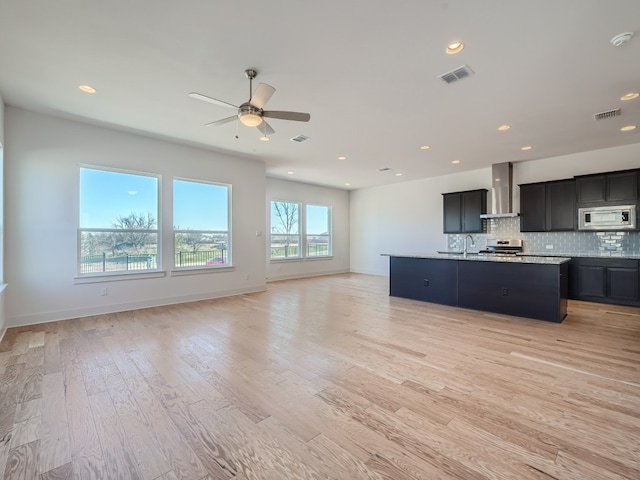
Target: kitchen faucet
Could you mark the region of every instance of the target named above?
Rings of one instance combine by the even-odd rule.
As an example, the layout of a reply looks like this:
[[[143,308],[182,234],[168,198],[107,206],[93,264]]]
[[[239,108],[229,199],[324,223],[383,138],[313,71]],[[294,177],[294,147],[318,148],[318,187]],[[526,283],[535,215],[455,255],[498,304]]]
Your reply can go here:
[[[465,236],[464,243],[463,255],[466,256],[468,252],[467,247],[467,239],[470,239],[471,241],[471,246],[474,247],[475,247],[475,243],[473,238],[472,235],[468,234]]]

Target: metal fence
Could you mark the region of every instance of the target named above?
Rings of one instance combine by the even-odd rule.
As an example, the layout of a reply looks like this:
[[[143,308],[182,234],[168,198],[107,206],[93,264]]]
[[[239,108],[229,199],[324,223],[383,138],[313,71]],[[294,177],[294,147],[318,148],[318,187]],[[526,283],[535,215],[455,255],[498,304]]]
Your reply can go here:
[[[105,253],[98,255],[93,255],[81,257],[80,264],[80,273],[94,273],[124,271],[131,271],[148,270],[157,268],[157,254],[123,254],[116,256],[109,256]]]
[[[175,267],[193,266],[214,265],[222,265],[227,264],[227,259],[226,250],[218,249],[217,250],[203,251],[196,251],[176,252],[175,261]]]
[[[82,256],[80,260],[80,274],[125,271],[135,271],[152,270],[158,268],[157,259],[157,254],[153,253],[145,254],[123,254],[116,256],[109,256],[105,253],[97,255]],[[188,252],[176,252],[175,257],[175,267],[199,266],[216,265],[223,265],[227,264],[227,250],[219,250]]]

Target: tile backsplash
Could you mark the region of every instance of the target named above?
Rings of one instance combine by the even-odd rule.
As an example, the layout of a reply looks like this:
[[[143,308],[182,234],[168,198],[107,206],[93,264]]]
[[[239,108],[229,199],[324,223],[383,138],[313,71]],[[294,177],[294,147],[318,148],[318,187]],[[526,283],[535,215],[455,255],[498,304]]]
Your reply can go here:
[[[520,217],[507,217],[482,220],[485,233],[470,234],[474,240],[475,248],[468,244],[469,251],[481,250],[485,248],[488,239],[502,238],[523,239],[525,253],[567,254],[576,255],[620,256],[640,254],[640,232],[635,231],[607,232],[520,232]],[[448,251],[462,251],[467,234],[448,234]]]

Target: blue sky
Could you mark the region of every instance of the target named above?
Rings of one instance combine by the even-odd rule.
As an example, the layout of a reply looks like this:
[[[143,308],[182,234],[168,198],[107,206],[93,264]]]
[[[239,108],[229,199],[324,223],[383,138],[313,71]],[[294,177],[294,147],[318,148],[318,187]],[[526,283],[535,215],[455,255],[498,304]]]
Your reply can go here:
[[[329,229],[328,225],[329,221],[329,210],[327,206],[306,205],[306,223],[308,227],[306,233],[311,234],[320,234],[327,233]],[[275,209],[272,203],[271,210],[271,230],[273,234],[273,227],[280,229],[277,231],[282,232],[282,225],[275,212]],[[296,225],[292,234],[296,234],[303,230],[300,225]]]
[[[107,171],[87,168],[80,168],[80,228],[112,228],[117,216],[127,216],[132,213],[145,214],[150,211],[157,221],[158,181],[157,177]],[[174,193],[176,197],[173,223],[183,229],[204,230],[227,230],[227,187],[211,184],[174,180]],[[171,207],[171,202],[166,202],[165,205]]]
[[[114,221],[120,216],[125,217],[133,213],[146,215],[149,211],[157,221],[158,213],[157,209],[159,181],[157,177],[86,168],[80,168],[80,228],[113,228]],[[173,180],[174,198],[174,226],[184,229],[199,230],[228,230],[227,215],[228,199],[226,186],[181,180]],[[307,234],[321,234],[328,232],[328,210],[327,206],[306,205]],[[272,226],[279,225],[273,211],[271,217]],[[165,207],[171,208],[171,202],[164,202]]]

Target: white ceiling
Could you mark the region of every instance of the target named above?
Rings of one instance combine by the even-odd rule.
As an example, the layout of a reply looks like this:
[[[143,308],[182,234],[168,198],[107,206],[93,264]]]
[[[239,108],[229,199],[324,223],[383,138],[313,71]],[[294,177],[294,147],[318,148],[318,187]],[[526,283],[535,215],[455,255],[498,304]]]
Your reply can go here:
[[[504,161],[523,161],[640,142],[640,130],[623,134],[619,128],[630,123],[640,126],[640,99],[620,102],[621,95],[640,90],[640,0],[465,0],[433,1],[332,0],[314,1],[292,0],[259,1],[245,0],[0,0],[0,91],[6,104],[163,137],[264,161],[269,176],[352,189],[476,169]],[[256,83],[264,82],[278,89],[265,109],[310,112],[310,123],[269,120],[276,132],[269,142],[260,142],[258,131],[233,123],[212,128],[203,124],[234,114],[233,110],[194,100],[186,95],[194,91],[239,105],[248,99],[248,83],[243,72],[250,67],[259,71]],[[437,76],[467,63],[476,75],[447,86]],[[638,32],[630,42],[616,49],[609,41],[614,35],[628,31]],[[452,40],[462,40],[467,47],[458,55],[446,55],[443,48]],[[592,114],[621,107],[622,116],[596,122]],[[90,84],[99,91],[92,96],[78,91],[78,84]],[[289,140],[302,133],[312,139],[300,145]],[[499,133],[497,126],[507,123],[513,128]],[[530,152],[520,151],[522,145],[534,145]],[[428,151],[418,149],[423,144],[432,145]],[[377,171],[388,166],[392,172]]]

